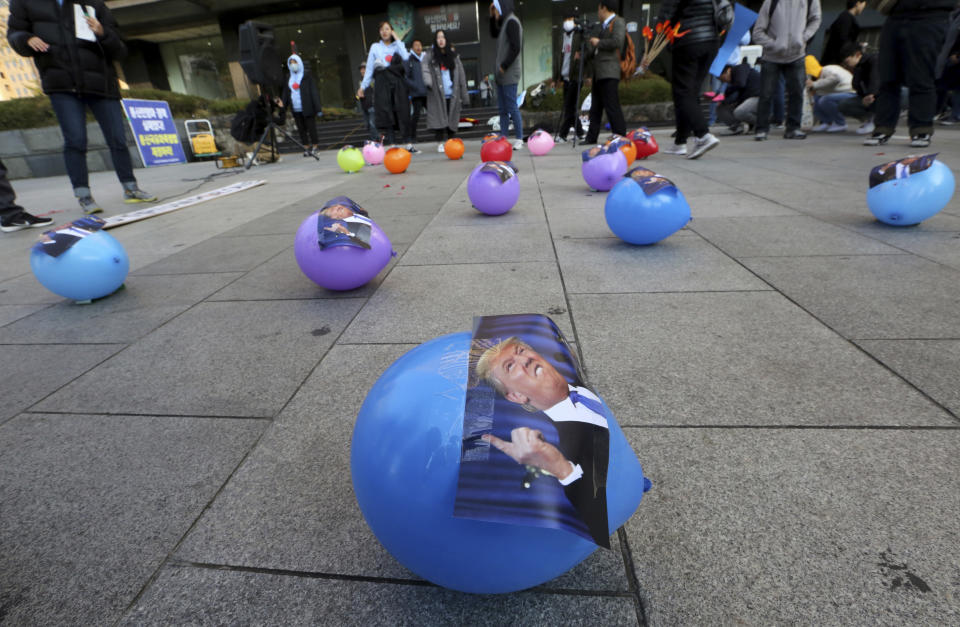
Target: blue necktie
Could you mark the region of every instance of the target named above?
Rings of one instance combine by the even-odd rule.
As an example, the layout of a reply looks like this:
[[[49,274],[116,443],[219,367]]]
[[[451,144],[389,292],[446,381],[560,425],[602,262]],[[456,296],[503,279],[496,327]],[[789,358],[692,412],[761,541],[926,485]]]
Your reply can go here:
[[[602,403],[579,393],[575,390],[571,390],[569,397],[571,401],[575,404],[579,403],[602,418],[604,415],[603,407]]]

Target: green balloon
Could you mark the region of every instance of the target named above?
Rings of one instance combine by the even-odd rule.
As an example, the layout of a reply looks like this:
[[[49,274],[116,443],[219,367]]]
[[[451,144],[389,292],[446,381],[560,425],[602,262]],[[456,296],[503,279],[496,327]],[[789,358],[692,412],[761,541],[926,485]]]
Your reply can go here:
[[[341,149],[337,155],[337,162],[341,169],[349,173],[358,172],[364,165],[364,159],[361,150],[357,148],[348,146]]]

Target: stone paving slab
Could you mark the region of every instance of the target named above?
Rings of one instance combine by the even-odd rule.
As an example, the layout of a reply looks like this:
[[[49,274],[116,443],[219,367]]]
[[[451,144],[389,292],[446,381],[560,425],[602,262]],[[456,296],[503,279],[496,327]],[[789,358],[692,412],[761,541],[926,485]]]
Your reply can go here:
[[[43,411],[254,417],[273,417],[289,399],[360,307],[360,299],[202,303],[186,312],[50,397],[40,405]],[[104,394],[99,387],[107,380],[123,394]]]
[[[626,528],[650,625],[789,624],[957,624],[960,619],[960,527],[956,514],[960,501],[960,431],[739,429],[629,429],[625,430],[654,486]]]
[[[742,260],[748,268],[843,336],[851,339],[936,338],[960,338],[960,293],[957,288],[960,275],[957,271],[914,256],[898,255],[882,255],[866,257],[813,257],[753,258]]]
[[[391,557],[368,528],[342,471],[350,466],[350,445],[354,421],[369,388],[385,368],[415,345],[340,346],[334,347],[262,438],[260,443],[179,548],[175,558],[186,562],[223,563],[238,566],[323,574],[420,580]],[[581,565],[545,586],[552,588],[587,590],[628,591],[618,544],[614,542],[615,551],[598,550]],[[330,383],[348,371],[352,380],[370,384],[344,388],[337,394],[330,394]]]
[[[443,334],[471,330],[474,316],[510,313],[542,313],[550,315],[566,336],[573,337],[556,263],[546,262],[472,264],[436,266],[397,266],[363,307],[338,342],[345,343],[394,343],[423,342]]]
[[[571,239],[556,241],[556,248],[566,288],[571,293],[627,293],[634,292],[766,290],[769,286],[698,236],[675,236],[650,246],[634,246],[616,239]]]
[[[902,251],[877,241],[825,223],[807,216],[783,217],[754,217],[737,218],[700,218],[691,223],[690,228],[731,256],[737,258],[757,256],[802,256],[835,255],[896,254]]]
[[[549,594],[528,592],[505,595],[468,595],[430,586],[358,581],[351,582],[247,572],[230,572],[179,565],[165,568],[156,582],[121,624],[130,625],[208,624],[361,625],[448,625],[455,624],[516,625],[533,621],[539,624],[595,625],[599,619],[606,625],[637,625],[637,616],[633,600],[625,596]]]
[[[27,268],[27,273],[0,282],[0,305],[42,305],[55,303],[63,301],[63,297],[57,295],[44,288]]]
[[[0,327],[10,324],[20,319],[28,316],[45,308],[45,305],[0,305]],[[2,329],[0,329],[0,333],[3,333]]]
[[[3,523],[0,527],[0,597],[4,621],[13,624],[106,624],[117,620],[226,479],[265,426],[263,421],[198,419],[194,418],[24,414],[0,427],[0,501],[3,505]]]
[[[517,263],[543,261],[553,261],[555,257],[549,234],[539,224],[518,224],[510,225],[487,224],[480,226],[429,226],[418,240],[409,248],[400,261],[400,265],[433,265],[487,263]]]
[[[172,282],[169,277],[142,275],[128,277],[125,288],[107,297],[86,305],[79,305],[71,301],[65,301],[0,328],[0,344],[29,343],[126,343],[135,341],[239,277],[240,273],[185,274]]]
[[[275,235],[220,238],[212,238],[185,249],[167,258],[135,271],[135,275],[179,274],[225,272],[242,272],[251,270],[278,253],[291,243],[289,236]]]
[[[781,296],[771,292],[748,293],[591,295],[572,296],[571,301],[587,375],[624,425],[955,425],[955,419],[893,374]]]
[[[960,339],[945,339],[943,340],[858,340],[857,344],[894,371],[959,417],[960,417],[960,387],[957,383],[957,374],[960,370]]]
[[[726,193],[708,193],[690,195],[687,188],[678,188],[683,193],[691,207],[692,221],[691,225],[696,226],[701,219],[726,218],[754,218],[780,216],[797,216],[798,212],[784,205],[753,194],[737,191]]]
[[[123,345],[105,344],[86,345],[0,345],[0,398],[4,399],[0,405],[0,424],[33,405],[123,348]]]

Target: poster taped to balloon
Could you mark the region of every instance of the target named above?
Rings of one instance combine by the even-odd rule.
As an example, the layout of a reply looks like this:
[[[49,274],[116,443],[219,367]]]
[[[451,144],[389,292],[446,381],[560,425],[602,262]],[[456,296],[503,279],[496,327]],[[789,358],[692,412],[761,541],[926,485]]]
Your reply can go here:
[[[320,210],[318,223],[318,242],[321,250],[336,246],[349,246],[370,249],[371,225],[372,221],[367,217],[367,212],[359,206],[356,202],[345,196],[339,196],[327,202]]]
[[[33,246],[34,250],[40,251],[52,257],[59,257],[82,239],[102,229],[106,223],[104,219],[94,216],[86,216],[52,230],[44,232]]]
[[[454,515],[458,517],[565,530],[609,549],[606,487],[610,437],[605,406],[596,394],[587,388],[580,366],[556,324],[546,316],[533,314],[476,317],[474,321],[463,423],[463,438]]]
[[[649,196],[660,190],[669,188],[676,189],[674,184],[668,179],[644,167],[637,167],[628,172],[626,176],[633,178],[640,186],[645,195]]]
[[[869,177],[869,187],[871,188],[888,181],[907,178],[911,175],[924,171],[931,167],[939,153],[919,156],[910,156],[874,167],[871,171]]]

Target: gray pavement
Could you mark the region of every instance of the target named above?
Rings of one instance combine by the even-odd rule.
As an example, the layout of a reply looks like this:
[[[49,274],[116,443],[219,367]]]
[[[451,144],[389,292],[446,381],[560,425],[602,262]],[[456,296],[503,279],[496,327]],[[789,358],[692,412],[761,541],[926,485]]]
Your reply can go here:
[[[349,176],[338,171],[332,151],[319,163],[298,157],[239,173],[217,171],[208,163],[137,171],[142,186],[168,200],[249,178],[267,180],[264,186],[113,230],[132,258],[126,290],[90,305],[75,305],[49,293],[31,276],[27,255],[37,231],[0,235],[0,622],[12,624],[751,624],[960,625],[960,193],[941,214],[916,227],[896,228],[877,223],[866,209],[865,192],[869,167],[913,152],[901,137],[881,148],[864,148],[853,134],[793,141],[729,138],[698,162],[656,155],[647,164],[676,183],[690,201],[694,218],[688,227],[653,247],[632,247],[612,236],[601,217],[605,195],[588,191],[579,175],[579,155],[563,145],[544,158],[517,153],[522,190],[519,205],[502,217],[482,216],[469,207],[465,181],[480,152],[474,141],[460,163],[426,151],[399,177],[377,166]],[[466,595],[421,581],[392,558],[367,528],[353,497],[348,467],[351,427],[369,386],[392,361],[417,344],[445,333],[469,330],[474,314],[548,313],[580,350],[587,375],[615,412],[654,485],[631,520],[613,537],[613,551],[600,550],[570,572],[533,590],[502,596]],[[346,294],[320,290],[298,271],[292,252],[294,230],[320,203],[343,193],[369,209],[400,254],[371,284]],[[79,216],[65,178],[15,181],[22,205],[65,222]],[[109,215],[127,211],[112,172],[92,175],[94,193]],[[960,131],[938,129],[933,149],[960,174]],[[323,392],[346,371],[357,385],[336,396]]]

